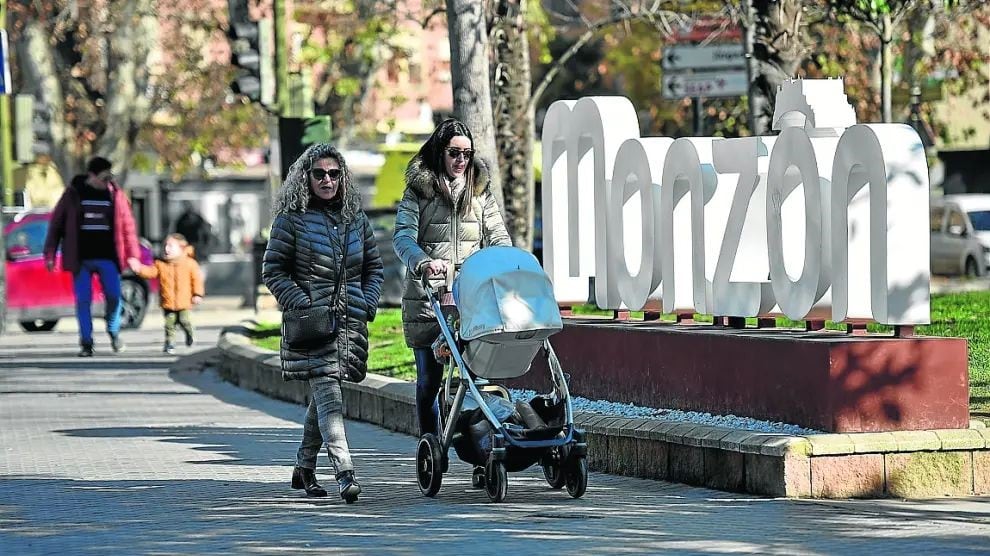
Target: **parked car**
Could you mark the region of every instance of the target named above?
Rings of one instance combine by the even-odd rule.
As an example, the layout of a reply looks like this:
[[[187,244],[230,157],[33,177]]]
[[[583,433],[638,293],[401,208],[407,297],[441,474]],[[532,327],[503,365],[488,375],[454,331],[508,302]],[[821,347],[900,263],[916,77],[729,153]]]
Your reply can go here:
[[[971,277],[979,277],[985,275],[990,264],[990,247],[982,243],[968,214],[958,202],[946,196],[941,199],[933,199],[931,203],[930,233],[931,241],[931,270],[933,274],[960,275]]]
[[[946,195],[944,199],[955,204],[963,211],[968,222],[968,228],[984,247],[986,271],[990,271],[990,194],[960,194],[958,195]]]
[[[24,212],[17,215],[3,228],[6,246],[7,312],[26,332],[51,331],[60,319],[75,316],[75,302],[71,274],[61,270],[61,252],[56,254],[56,272],[49,272],[45,264],[43,250],[51,216],[50,210]],[[138,328],[145,317],[151,293],[157,293],[158,287],[157,281],[147,281],[135,275],[128,269],[122,274],[121,295],[123,305],[122,328]],[[94,316],[103,315],[103,293],[98,279],[94,275]],[[141,259],[144,264],[151,264],[153,260],[151,244],[141,239]]]

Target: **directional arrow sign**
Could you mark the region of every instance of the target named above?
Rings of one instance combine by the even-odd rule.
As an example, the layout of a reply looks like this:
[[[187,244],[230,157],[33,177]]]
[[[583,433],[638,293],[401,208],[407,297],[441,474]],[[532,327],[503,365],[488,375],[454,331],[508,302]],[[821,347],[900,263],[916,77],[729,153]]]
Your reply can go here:
[[[662,66],[664,70],[704,70],[722,67],[734,67],[741,68],[745,67],[745,62],[743,45],[735,43],[727,43],[725,44],[712,44],[703,46],[687,45],[671,45],[666,47],[662,54]]]
[[[685,97],[726,97],[741,96],[747,93],[748,83],[745,70],[733,70],[731,71],[721,71],[703,72],[687,74],[683,73],[669,73],[662,76],[662,89],[663,97],[669,99],[677,99]]]

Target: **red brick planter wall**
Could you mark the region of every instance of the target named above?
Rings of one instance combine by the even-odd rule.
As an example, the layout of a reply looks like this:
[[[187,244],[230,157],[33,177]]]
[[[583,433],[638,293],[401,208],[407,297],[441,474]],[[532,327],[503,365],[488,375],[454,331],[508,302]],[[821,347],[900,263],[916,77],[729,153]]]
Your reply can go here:
[[[564,330],[550,339],[565,371],[571,374],[571,394],[597,399],[781,421],[830,432],[872,432],[906,430],[965,428],[969,426],[967,352],[965,339],[917,337],[902,338],[874,335],[862,336],[823,331],[815,332],[756,329],[733,329],[701,325],[580,321],[567,319]],[[538,357],[533,369],[511,386],[545,389],[548,383],[544,358]]]

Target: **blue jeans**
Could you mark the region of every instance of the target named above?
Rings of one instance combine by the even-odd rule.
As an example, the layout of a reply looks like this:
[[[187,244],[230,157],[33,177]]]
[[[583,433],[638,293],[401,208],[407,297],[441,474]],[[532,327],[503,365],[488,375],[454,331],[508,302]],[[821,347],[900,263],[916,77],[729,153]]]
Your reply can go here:
[[[97,274],[104,292],[105,306],[106,330],[111,336],[115,336],[119,333],[122,308],[120,301],[121,293],[121,278],[119,269],[114,261],[107,259],[87,259],[81,261],[79,271],[75,273],[73,279],[76,309],[81,345],[93,345],[93,330],[91,309],[92,297],[92,274]]]
[[[420,435],[427,433],[433,433],[439,435],[439,411],[438,396],[442,382],[444,366],[435,359],[432,348],[414,348],[414,357],[417,370],[416,399],[417,413],[420,425]]]

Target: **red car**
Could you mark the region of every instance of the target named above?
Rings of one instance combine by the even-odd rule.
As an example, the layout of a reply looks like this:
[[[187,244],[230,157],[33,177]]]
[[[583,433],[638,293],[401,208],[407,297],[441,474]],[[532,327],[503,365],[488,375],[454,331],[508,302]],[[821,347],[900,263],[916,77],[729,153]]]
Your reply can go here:
[[[25,331],[31,332],[52,330],[60,318],[75,318],[75,303],[71,273],[62,271],[60,251],[56,256],[56,270],[50,273],[45,266],[43,249],[52,213],[47,210],[20,213],[3,230],[6,248],[7,311],[10,317],[18,321]],[[151,293],[157,293],[158,286],[157,281],[146,281],[127,269],[122,275],[121,292],[123,307],[121,326],[125,328],[138,328],[145,317]],[[94,274],[93,316],[103,315],[103,293],[97,278]],[[144,264],[151,264],[154,258],[149,242],[141,239],[141,259]]]

